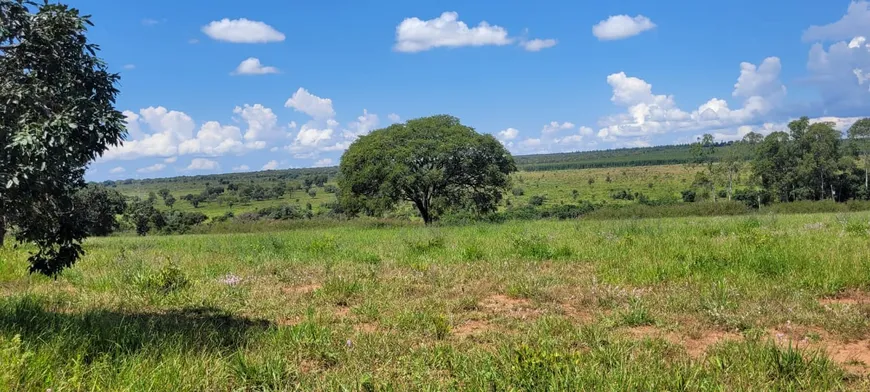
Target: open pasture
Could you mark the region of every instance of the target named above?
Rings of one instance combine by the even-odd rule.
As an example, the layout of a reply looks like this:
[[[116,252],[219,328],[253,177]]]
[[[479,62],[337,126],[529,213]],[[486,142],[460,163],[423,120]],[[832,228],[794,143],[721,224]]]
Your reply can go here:
[[[869,213],[858,213],[600,221],[545,221],[428,228],[387,226],[361,221],[272,233],[94,238],[86,241],[87,257],[56,280],[25,273],[26,249],[0,249],[0,364],[0,390],[444,390],[538,390],[542,389],[597,390],[850,390],[870,388],[870,278]]]

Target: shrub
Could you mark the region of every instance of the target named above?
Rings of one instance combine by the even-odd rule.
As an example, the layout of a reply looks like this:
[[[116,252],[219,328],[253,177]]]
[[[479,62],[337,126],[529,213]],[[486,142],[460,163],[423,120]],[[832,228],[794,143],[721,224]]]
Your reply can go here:
[[[523,196],[524,194],[524,189],[520,187],[516,187],[512,189],[512,194],[515,196]]]
[[[622,189],[624,190],[618,190],[611,193],[611,198],[615,200],[634,200],[634,195],[630,192],[632,191],[628,190]]]
[[[144,290],[153,291],[163,294],[167,294],[184,289],[189,286],[190,282],[185,273],[175,264],[169,263],[158,271],[147,275],[141,275],[137,276],[136,281],[137,285]]]
[[[539,206],[543,205],[546,200],[545,196],[540,195],[537,195],[533,196],[529,199],[528,204],[532,206]]]
[[[682,190],[681,195],[683,202],[692,203],[696,201],[696,192],[693,190]]]

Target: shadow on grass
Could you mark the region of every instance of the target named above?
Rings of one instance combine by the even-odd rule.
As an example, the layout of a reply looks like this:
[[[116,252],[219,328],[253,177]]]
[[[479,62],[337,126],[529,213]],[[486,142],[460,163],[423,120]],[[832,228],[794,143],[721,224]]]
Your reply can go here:
[[[209,307],[186,308],[161,312],[145,312],[110,310],[90,310],[79,313],[54,311],[42,301],[30,296],[23,296],[0,300],[0,335],[12,336],[18,334],[29,350],[49,350],[69,358],[80,358],[86,362],[102,356],[117,357],[147,352],[158,356],[170,352],[210,351],[219,352],[233,352],[244,346],[249,339],[268,328],[270,324],[267,320],[255,320],[234,316],[220,309]]]

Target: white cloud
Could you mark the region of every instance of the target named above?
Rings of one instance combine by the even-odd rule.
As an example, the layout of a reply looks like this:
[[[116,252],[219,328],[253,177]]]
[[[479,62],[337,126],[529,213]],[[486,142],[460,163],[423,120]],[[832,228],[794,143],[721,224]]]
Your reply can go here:
[[[847,40],[857,36],[866,35],[870,26],[870,2],[866,1],[853,1],[850,4],[845,15],[838,21],[822,26],[811,26],[803,33],[803,40],[807,42]]]
[[[824,111],[833,110],[855,112],[866,112],[870,107],[870,53],[870,46],[867,42],[867,37],[870,37],[870,1],[855,1],[850,4],[846,14],[839,21],[823,26],[811,26],[805,33],[803,37],[806,42],[818,41],[810,49],[807,67],[810,72],[809,80],[817,84],[822,97],[822,103]],[[822,42],[837,40],[826,48]]]
[[[315,147],[322,144],[325,141],[330,140],[334,131],[332,128],[316,128],[305,123],[300,130],[295,139],[295,144],[304,147]]]
[[[195,138],[183,141],[179,146],[179,154],[183,155],[190,154],[202,154],[214,156],[223,155],[229,153],[240,153],[244,151],[245,147],[241,140],[242,136],[239,128],[234,126],[224,126],[215,121],[209,121],[202,125]]]
[[[276,146],[273,147],[268,150],[271,152],[276,152],[280,149]]]
[[[287,126],[288,128],[293,129],[297,128],[297,123],[295,121],[291,121]]]
[[[220,165],[217,161],[201,158],[194,158],[191,162],[187,167],[186,170],[197,171],[204,171],[215,170],[219,169]]]
[[[522,42],[521,45],[526,51],[536,52],[541,50],[555,46],[557,44],[557,40],[553,39],[534,39]]]
[[[191,38],[193,39],[189,39],[188,42],[190,44],[198,44],[199,42],[199,40],[195,38]]]
[[[227,18],[217,21],[212,21],[207,25],[202,27],[202,32],[211,38],[220,41],[235,43],[263,43],[284,41],[285,35],[267,24],[259,21],[252,21],[244,18],[231,20]]]
[[[395,113],[392,113],[387,116],[387,117],[391,123],[398,123],[402,120],[401,119],[399,115]]]
[[[233,167],[232,170],[236,172],[250,171],[250,167],[247,165],[243,165]]]
[[[518,136],[519,132],[517,129],[513,128],[508,128],[498,132],[498,139],[506,141],[515,139]]]
[[[163,170],[166,166],[166,165],[158,163],[150,166],[141,168],[136,170],[139,173],[151,173]]]
[[[171,111],[163,107],[151,107],[140,110],[138,114],[128,111],[123,112],[127,123],[128,139],[123,145],[110,148],[99,160],[104,161],[119,159],[129,160],[144,157],[158,157],[171,158],[179,155],[198,154],[217,156],[231,153],[240,154],[248,151],[266,148],[265,140],[243,140],[239,128],[234,126],[225,126],[215,121],[210,121],[203,124],[197,133],[193,134],[196,125],[192,118],[183,112]],[[267,109],[255,106],[246,109],[255,108],[265,113]],[[143,132],[142,125],[146,125],[150,133]]]
[[[264,165],[261,169],[262,170],[276,170],[279,166],[279,162],[275,160],[270,160],[269,162]]]
[[[146,19],[142,19],[141,24],[144,26],[148,26],[148,27],[156,25],[160,23],[162,23],[161,22],[155,19],[149,18],[144,18]]]
[[[263,66],[258,58],[250,57],[239,64],[235,71],[232,72],[233,75],[253,75],[276,74],[280,72],[276,67],[270,66]]]
[[[125,64],[123,67],[124,70],[131,70],[135,69],[135,65],[133,64]]]
[[[606,117],[600,120],[602,127],[597,134],[603,141],[615,141],[619,138],[641,137],[677,131],[703,130],[732,127],[764,121],[764,117],[779,105],[786,92],[779,78],[780,62],[775,56],[764,60],[758,67],[749,63],[741,63],[741,73],[732,96],[744,99],[742,108],[732,110],[725,100],[716,98],[711,99],[692,112],[683,111],[677,106],[673,97],[666,95],[656,95],[652,93],[652,85],[641,79],[628,76],[624,73],[612,74],[606,79],[614,91],[611,99],[614,103],[627,108],[627,113]]]
[[[399,52],[418,52],[440,47],[451,47],[497,45],[506,45],[512,43],[513,39],[509,38],[507,30],[498,26],[490,25],[484,21],[480,22],[476,27],[469,28],[467,24],[458,20],[458,12],[444,12],[437,18],[425,21],[415,17],[405,19],[396,27],[396,42],[393,49]]]
[[[118,174],[123,173],[126,171],[125,168],[119,166],[111,169],[110,172],[112,174]]]
[[[363,114],[357,118],[357,121],[351,122],[349,125],[349,129],[344,132],[344,137],[347,139],[353,140],[359,137],[367,134],[373,130],[376,129],[379,123],[379,117],[375,114],[371,114],[364,108]]]
[[[656,25],[648,18],[642,15],[638,15],[634,17],[626,15],[614,15],[605,20],[601,21],[592,27],[593,35],[600,40],[619,40],[635,36],[656,27]]]
[[[316,119],[330,118],[336,115],[332,105],[332,100],[328,98],[321,98],[308,92],[306,89],[300,87],[285,103],[285,107],[293,108],[297,111],[304,113]]]
[[[259,104],[250,105],[246,104],[242,107],[236,106],[233,111],[234,114],[239,115],[248,127],[244,135],[245,141],[270,140],[274,140],[286,137],[286,133],[278,125],[278,118],[271,109]],[[291,123],[294,128],[296,123]]]
[[[770,96],[785,93],[785,86],[780,82],[779,77],[781,69],[781,63],[779,58],[775,57],[767,57],[757,68],[753,63],[744,62],[740,64],[741,72],[737,82],[734,86],[733,96],[746,98],[754,96]]]
[[[318,160],[314,165],[314,167],[325,167],[332,166],[333,164],[333,160],[329,158],[323,158],[325,159]]]
[[[567,122],[560,123],[556,121],[553,121],[543,127],[542,132],[547,133],[551,133],[560,131],[565,130],[573,129],[575,126],[573,123]]]
[[[176,156],[172,156],[174,157],[171,157],[164,159],[164,163],[175,163],[177,161],[177,157]]]

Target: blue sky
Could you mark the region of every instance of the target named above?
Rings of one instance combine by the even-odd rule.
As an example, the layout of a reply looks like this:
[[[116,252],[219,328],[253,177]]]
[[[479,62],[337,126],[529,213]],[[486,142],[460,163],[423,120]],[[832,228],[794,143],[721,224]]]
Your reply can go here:
[[[870,27],[870,2],[789,0],[709,2],[443,1],[335,1],[301,2],[173,1],[123,2],[100,0],[77,0],[70,3],[93,17],[90,39],[102,46],[101,56],[122,75],[118,108],[126,113],[130,134],[124,147],[113,149],[89,168],[89,180],[156,177],[336,165],[343,151],[356,137],[396,121],[440,113],[452,114],[481,132],[493,133],[515,154],[573,151],[689,142],[707,131],[724,140],[735,140],[751,130],[765,133],[781,129],[788,120],[801,115],[833,121],[845,128],[858,116],[870,115]]]

